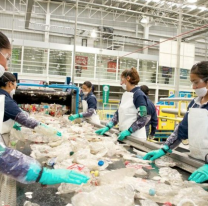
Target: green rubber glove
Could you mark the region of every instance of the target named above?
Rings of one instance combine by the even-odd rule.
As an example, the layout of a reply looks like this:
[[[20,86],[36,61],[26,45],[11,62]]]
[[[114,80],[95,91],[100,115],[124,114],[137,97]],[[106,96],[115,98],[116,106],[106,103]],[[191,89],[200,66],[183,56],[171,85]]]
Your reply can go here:
[[[4,153],[6,149],[6,148],[1,142],[0,144],[0,154],[1,156],[3,152]]]
[[[109,122],[106,127],[100,129],[95,131],[95,133],[100,135],[104,135],[104,133],[105,133],[111,129],[114,125],[113,122]]]
[[[44,167],[43,170],[42,175],[39,181],[41,184],[46,185],[51,185],[55,184],[64,183],[78,184],[87,183],[87,182],[89,179],[90,178],[85,175],[72,170],[62,169],[48,169]],[[29,169],[27,173],[25,178],[26,182],[34,182],[36,181],[41,170],[41,166],[39,164],[35,163],[36,164],[30,164]]]
[[[208,164],[205,164],[199,168],[192,173],[188,180],[191,181],[195,181],[197,183],[201,183],[207,180],[208,180]]]
[[[162,149],[155,150],[147,153],[143,158],[143,160],[150,160],[152,161],[161,157],[165,155],[167,152],[172,153],[172,150],[166,145],[164,145]]]
[[[72,115],[67,118],[71,121],[74,121],[75,119],[82,118],[84,116],[81,114],[74,114],[76,115]]]
[[[53,130],[54,130],[54,129],[47,125],[43,123],[40,123],[41,126],[46,129]],[[58,131],[57,131],[56,135],[60,137],[62,137],[62,133]]]
[[[62,183],[68,183],[75,184],[79,185],[83,183],[87,183],[89,179],[90,178],[85,175],[72,170],[62,169],[50,169],[44,168],[41,178],[39,182],[44,185],[52,185]]]
[[[99,129],[94,132],[99,135],[102,135],[111,129],[109,127],[106,127]]]
[[[129,130],[125,130],[121,132],[120,133],[118,137],[118,140],[122,141],[124,139],[128,136],[130,136],[132,132],[129,131]]]
[[[17,130],[17,131],[21,131],[21,125],[16,122],[15,122],[13,126],[13,128]]]

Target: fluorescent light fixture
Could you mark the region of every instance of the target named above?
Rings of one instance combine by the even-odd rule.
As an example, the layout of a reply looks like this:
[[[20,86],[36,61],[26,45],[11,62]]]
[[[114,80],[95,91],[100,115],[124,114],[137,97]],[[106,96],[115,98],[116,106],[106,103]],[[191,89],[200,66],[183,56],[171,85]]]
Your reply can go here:
[[[188,3],[196,3],[198,1],[196,0],[187,0]]]
[[[143,16],[143,17],[140,22],[144,24],[147,24],[148,22],[148,20],[146,16]]]
[[[91,37],[96,38],[97,36],[97,34],[95,30],[93,29],[91,33]]]
[[[202,11],[204,11],[208,9],[205,7],[198,7],[198,9],[200,9]]]

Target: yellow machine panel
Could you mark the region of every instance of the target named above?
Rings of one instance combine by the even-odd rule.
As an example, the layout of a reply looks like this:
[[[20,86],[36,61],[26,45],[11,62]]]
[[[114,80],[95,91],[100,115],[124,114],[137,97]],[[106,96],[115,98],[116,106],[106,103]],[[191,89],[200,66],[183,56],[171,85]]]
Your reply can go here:
[[[157,130],[174,130],[175,126],[175,122],[173,120],[169,120],[160,118],[158,118],[158,125]],[[157,105],[156,108],[157,114],[158,116],[162,116],[166,117],[175,118],[175,115],[173,114],[164,113],[163,114],[162,109],[167,108],[175,108],[175,106],[159,105]]]

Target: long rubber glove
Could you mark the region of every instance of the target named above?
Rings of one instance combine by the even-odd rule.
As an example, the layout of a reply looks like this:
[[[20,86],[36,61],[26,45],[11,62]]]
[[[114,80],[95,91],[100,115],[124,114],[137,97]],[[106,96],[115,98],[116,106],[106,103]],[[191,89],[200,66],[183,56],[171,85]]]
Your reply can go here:
[[[40,123],[40,127],[41,126],[46,129],[51,131],[55,130],[54,129],[47,125],[42,123]],[[56,131],[56,135],[60,137],[62,137],[62,133],[58,131]]]
[[[51,169],[43,168],[43,172],[39,182],[40,183],[44,185],[52,185],[56,184],[65,183],[77,184],[79,185],[83,183],[87,183],[87,182],[89,179],[90,178],[85,175],[72,170],[62,169]],[[27,174],[26,177],[26,181],[30,182],[34,182],[37,178],[37,174],[39,174],[40,169],[39,165],[35,164],[31,164]]]
[[[208,180],[208,164],[205,164],[199,168],[192,173],[188,180],[191,181],[195,181],[197,183],[201,183],[207,180]]]
[[[120,133],[118,137],[118,140],[122,141],[124,139],[128,136],[130,136],[132,132],[129,131],[131,131],[131,127],[129,130],[125,130]]]
[[[143,160],[150,160],[152,161],[161,157],[165,155],[167,152],[172,153],[172,150],[166,145],[164,145],[163,148],[149,152],[143,157]]]
[[[84,116],[81,114],[74,114],[76,115],[72,115],[67,118],[71,121],[74,121],[75,119],[82,118]]]
[[[114,125],[113,126],[113,122],[109,122],[106,127],[100,129],[95,131],[95,133],[100,135],[104,135],[104,133],[105,133],[111,129]]]

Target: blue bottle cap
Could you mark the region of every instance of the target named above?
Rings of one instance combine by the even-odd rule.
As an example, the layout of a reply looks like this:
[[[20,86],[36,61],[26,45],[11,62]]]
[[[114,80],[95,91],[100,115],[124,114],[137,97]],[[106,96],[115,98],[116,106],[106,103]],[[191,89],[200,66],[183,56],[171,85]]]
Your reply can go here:
[[[154,189],[150,189],[149,191],[149,195],[154,196],[155,194],[155,190]]]
[[[103,166],[104,165],[104,161],[100,160],[98,163],[99,166]]]

